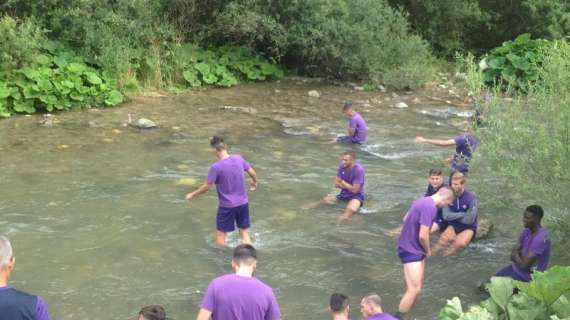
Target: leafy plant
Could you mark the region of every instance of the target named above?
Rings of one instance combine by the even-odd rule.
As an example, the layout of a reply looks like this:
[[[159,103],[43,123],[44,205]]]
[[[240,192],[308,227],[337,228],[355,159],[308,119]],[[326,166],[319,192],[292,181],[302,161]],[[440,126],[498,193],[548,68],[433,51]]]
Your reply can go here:
[[[501,46],[491,50],[488,56],[481,63],[483,71],[483,80],[487,83],[496,83],[503,84],[512,88],[528,91],[529,85],[539,80],[539,72],[547,49],[552,43],[543,39],[532,40],[529,34],[522,34],[512,41],[506,42]]]
[[[477,305],[470,307],[468,311],[464,312],[459,298],[455,297],[449,301],[440,312],[438,320],[497,320],[502,319],[519,320],[545,320],[564,319],[570,315],[570,304],[567,296],[570,289],[570,267],[555,266],[543,273],[538,272],[532,273],[532,281],[528,283],[516,281],[509,278],[493,277],[487,287],[491,297]],[[516,287],[520,292],[513,294]]]

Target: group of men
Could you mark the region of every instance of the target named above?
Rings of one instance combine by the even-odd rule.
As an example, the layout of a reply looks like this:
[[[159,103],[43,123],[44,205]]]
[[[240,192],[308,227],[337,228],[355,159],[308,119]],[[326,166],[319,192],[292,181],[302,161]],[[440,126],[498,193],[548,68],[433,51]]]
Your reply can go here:
[[[208,170],[207,178],[201,186],[186,195],[186,200],[190,202],[197,196],[208,191],[215,185],[219,201],[216,218],[216,245],[225,246],[227,232],[233,232],[237,226],[242,243],[234,249],[231,264],[235,274],[220,276],[209,283],[196,320],[264,319],[269,320],[281,320],[281,312],[276,298],[271,288],[253,276],[257,265],[257,254],[249,235],[250,221],[248,197],[245,185],[245,172],[251,179],[250,191],[257,190],[257,173],[241,155],[230,155],[226,144],[221,137],[213,137],[210,142],[217,160]],[[429,183],[425,195],[414,201],[404,217],[398,242],[397,253],[403,265],[406,290],[400,302],[397,315],[402,318],[410,311],[421,291],[423,282],[426,258],[439,253],[446,256],[469,244],[477,232],[477,197],[465,188],[469,162],[478,143],[473,135],[463,134],[448,140],[427,139],[420,136],[416,137],[416,142],[444,146],[456,146],[455,155],[447,160],[453,170],[447,185],[441,170],[430,170]],[[550,249],[547,230],[540,225],[544,210],[539,205],[526,207],[523,217],[524,229],[511,253],[512,264],[499,271],[495,276],[508,276],[521,281],[530,281],[533,268],[543,272],[548,264]],[[50,320],[47,308],[41,297],[26,294],[8,286],[7,281],[15,262],[11,246],[7,238],[0,236],[0,320],[14,320],[27,319]],[[327,196],[311,207],[323,204],[333,204],[340,201],[346,203],[345,211],[336,218],[338,223],[348,219],[365,204],[365,172],[354,151],[346,151],[342,155],[335,179],[335,187],[340,189],[340,194]],[[368,131],[365,120],[354,109],[351,103],[346,103],[342,110],[349,120],[348,135],[336,138],[335,143],[363,144],[366,140]],[[360,305],[363,317],[368,320],[388,320],[396,318],[382,311],[380,295],[370,294],[363,298]],[[330,304],[332,319],[348,319],[349,306],[347,297],[341,294],[332,294]],[[164,310],[150,305],[148,310],[143,309],[139,315],[140,320],[150,319],[157,314],[164,316]],[[430,233],[440,232],[439,241],[432,247],[430,243]]]

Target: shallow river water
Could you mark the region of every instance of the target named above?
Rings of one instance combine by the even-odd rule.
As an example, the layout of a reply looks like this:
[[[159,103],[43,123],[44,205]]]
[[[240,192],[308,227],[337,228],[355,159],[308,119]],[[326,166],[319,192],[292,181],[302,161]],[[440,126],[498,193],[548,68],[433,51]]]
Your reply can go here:
[[[425,192],[427,171],[440,159],[450,155],[451,149],[414,144],[416,133],[444,139],[460,132],[459,126],[472,111],[467,107],[454,106],[462,100],[452,96],[431,99],[435,92],[427,91],[413,94],[367,93],[295,79],[272,83],[251,84],[229,89],[214,89],[181,96],[139,99],[119,108],[107,110],[85,110],[57,115],[54,127],[39,127],[39,116],[15,117],[0,121],[0,233],[10,236],[18,263],[11,279],[12,286],[44,296],[54,319],[133,319],[142,305],[163,303],[172,319],[194,319],[205,288],[212,278],[230,271],[230,249],[216,249],[213,239],[217,195],[214,190],[187,204],[183,197],[203,180],[210,164],[215,160],[207,141],[214,133],[225,137],[233,153],[242,153],[258,172],[260,183],[258,191],[250,194],[253,242],[260,249],[257,276],[275,289],[285,319],[326,319],[328,296],[337,290],[351,296],[352,318],[357,320],[359,298],[371,290],[382,294],[386,311],[395,311],[404,288],[402,269],[396,254],[396,241],[387,231],[397,226],[412,200]],[[435,257],[428,260],[424,291],[414,310],[416,319],[434,319],[447,299],[457,295],[465,302],[475,302],[481,297],[474,286],[507,262],[510,249],[521,227],[519,209],[502,208],[495,199],[481,199],[481,211],[492,217],[497,227],[490,238],[472,243],[469,248],[450,258]],[[369,124],[369,142],[355,151],[366,170],[367,201],[360,213],[339,227],[334,223],[341,206],[304,210],[300,207],[335,191],[333,180],[344,146],[322,145],[323,141],[345,132],[346,122],[340,111],[344,100],[352,99]],[[155,120],[160,128],[146,131],[123,126],[129,115]],[[484,177],[474,177],[467,183],[476,190],[492,180]],[[308,97],[307,91],[315,89],[323,95],[319,98]],[[403,110],[392,106],[402,100],[411,106]],[[228,238],[231,247],[238,243],[235,233]]]

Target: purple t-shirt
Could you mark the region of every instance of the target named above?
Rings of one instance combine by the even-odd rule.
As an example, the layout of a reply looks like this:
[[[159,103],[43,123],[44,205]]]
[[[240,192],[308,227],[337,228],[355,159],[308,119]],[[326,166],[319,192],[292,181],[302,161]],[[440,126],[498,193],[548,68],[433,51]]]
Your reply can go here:
[[[521,255],[524,257],[528,256],[531,251],[537,256],[536,269],[538,271],[544,271],[547,269],[550,255],[550,247],[551,245],[548,232],[545,228],[540,228],[534,235],[529,228],[525,228],[521,233],[519,237],[519,242],[522,246],[521,249]],[[513,270],[522,277],[530,280],[530,273],[522,270],[513,263]]]
[[[244,172],[251,168],[250,164],[240,155],[232,155],[225,159],[219,160],[212,165],[209,169],[207,179],[207,183],[215,183],[218,194],[220,207],[231,208],[243,205],[249,202],[245,186]]]
[[[36,298],[36,303],[35,307],[36,319],[39,320],[51,320],[47,307],[43,298],[39,296],[35,296]],[[8,286],[3,286],[5,287],[0,287],[0,291],[7,290],[13,290],[12,287]]]
[[[357,193],[353,193],[346,189],[341,189],[340,196],[344,198],[353,197],[357,195],[363,195],[364,192],[365,174],[363,166],[357,161],[350,169],[346,168],[341,164],[337,171],[337,177],[342,179],[351,185],[356,184],[361,185]]]
[[[273,291],[270,287],[254,277],[245,277],[233,274],[217,277],[209,285],[201,305],[201,308],[211,311],[213,320],[276,320],[281,319],[280,309]]]
[[[402,250],[415,255],[425,255],[426,253],[420,242],[419,237],[420,226],[423,225],[429,227],[430,229],[437,216],[437,208],[432,197],[422,197],[415,200],[408,211],[399,239],[399,248]]]
[[[349,119],[349,126],[350,128],[355,130],[353,135],[350,140],[354,143],[361,143],[366,141],[367,137],[367,126],[365,121],[361,115],[359,113],[355,112],[353,116]]]
[[[456,145],[456,151],[452,163],[452,169],[462,172],[468,172],[469,162],[472,158],[472,154],[478,146],[478,140],[472,135],[466,134],[454,136],[454,140]]]
[[[398,319],[391,315],[387,313],[378,313],[371,316],[367,317],[367,320],[398,320]]]

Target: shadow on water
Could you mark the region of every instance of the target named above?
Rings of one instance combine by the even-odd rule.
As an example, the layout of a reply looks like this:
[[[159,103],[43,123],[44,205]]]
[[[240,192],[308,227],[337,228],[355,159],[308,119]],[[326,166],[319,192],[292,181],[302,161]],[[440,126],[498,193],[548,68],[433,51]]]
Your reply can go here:
[[[0,232],[12,237],[19,263],[12,280],[15,286],[44,295],[55,319],[130,319],[143,304],[164,303],[173,319],[193,318],[209,280],[230,270],[231,249],[219,249],[214,246],[216,195],[212,191],[187,204],[183,195],[200,184],[214,159],[207,140],[216,133],[225,136],[233,152],[243,154],[259,173],[259,190],[250,194],[253,240],[260,251],[257,275],[275,289],[286,319],[324,319],[327,299],[334,290],[350,295],[355,312],[359,297],[373,290],[383,295],[387,310],[394,311],[405,286],[396,254],[396,239],[389,235],[389,230],[398,226],[411,201],[425,191],[427,173],[435,157],[444,158],[450,151],[413,143],[416,133],[443,138],[455,134],[471,110],[442,104],[440,100],[430,100],[431,91],[392,98],[390,94],[355,92],[342,88],[293,80],[195,92],[189,95],[164,98],[141,98],[120,108],[105,110],[86,110],[55,115],[59,122],[52,128],[38,127],[38,117],[14,117],[0,122],[0,191]],[[424,292],[414,311],[418,319],[433,319],[448,298],[458,295],[467,303],[480,299],[473,286],[508,261],[508,252],[519,226],[513,229],[509,211],[494,216],[498,228],[492,238],[476,243],[452,258],[434,258],[429,261]],[[366,170],[366,206],[351,220],[337,227],[334,221],[342,209],[341,205],[302,211],[301,206],[337,191],[332,184],[341,153],[348,147],[321,143],[346,131],[346,121],[339,112],[343,102],[350,99],[367,120],[370,128],[368,144],[355,149]],[[160,128],[145,132],[121,125],[129,116],[149,118],[158,123]],[[494,205],[494,199],[482,199],[485,212],[505,211]],[[490,181],[485,177],[474,177],[469,183],[474,186]],[[307,91],[315,89],[323,93],[320,99],[307,97]],[[400,99],[411,106],[405,110],[392,107]],[[240,242],[234,233],[228,238],[231,247]],[[423,103],[409,102],[417,96]]]

